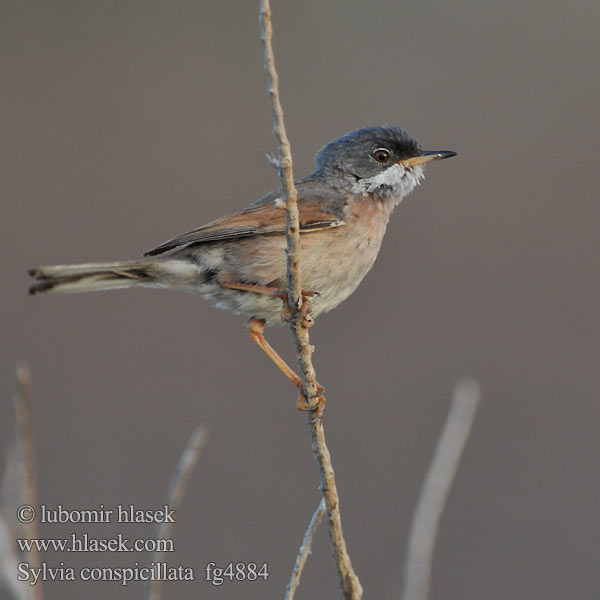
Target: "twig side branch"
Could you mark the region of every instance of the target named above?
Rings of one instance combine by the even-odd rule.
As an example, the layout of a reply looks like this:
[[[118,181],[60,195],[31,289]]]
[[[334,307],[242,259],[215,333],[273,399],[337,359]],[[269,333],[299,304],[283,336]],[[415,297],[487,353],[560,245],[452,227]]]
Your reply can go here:
[[[192,433],[181,456],[170,483],[166,498],[166,503],[170,509],[177,511],[180,507],[190,478],[208,438],[207,428],[198,425]],[[165,540],[170,538],[173,527],[173,523],[165,521],[157,526],[156,539]],[[148,590],[148,600],[160,600],[162,584],[161,580],[151,580]],[[153,554],[151,562],[160,563],[165,553],[157,549]]]
[[[321,522],[326,510],[325,498],[322,498],[318,507],[312,517],[304,537],[296,559],[291,578],[286,590],[285,600],[293,600],[297,588],[299,584],[301,575],[307,559],[311,551],[312,540],[315,533]]]
[[[308,328],[301,317],[299,308],[302,302],[300,272],[300,244],[299,221],[296,191],[294,185],[290,145],[286,135],[278,88],[278,78],[275,66],[272,45],[271,9],[269,0],[260,0],[260,14],[261,36],[269,82],[269,92],[274,121],[274,128],[279,147],[279,172],[283,187],[287,213],[286,220],[288,299],[291,316],[290,323],[296,347],[305,397],[310,404],[318,398],[316,377],[312,362],[312,349],[309,338]],[[318,415],[308,420],[311,428],[312,448],[319,470],[320,487],[326,502],[330,541],[343,593],[347,600],[359,600],[362,596],[362,587],[352,567],[342,532],[340,508],[331,459],[325,440],[321,417]]]
[[[449,413],[422,488],[413,519],[409,541],[405,570],[403,600],[426,600],[430,590],[433,555],[441,516],[472,426],[480,395],[479,383],[471,379],[464,379],[456,385]]]

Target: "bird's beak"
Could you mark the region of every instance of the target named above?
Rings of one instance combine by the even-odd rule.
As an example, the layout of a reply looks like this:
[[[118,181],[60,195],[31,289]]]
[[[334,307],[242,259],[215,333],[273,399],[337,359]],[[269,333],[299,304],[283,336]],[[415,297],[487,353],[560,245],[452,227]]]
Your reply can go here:
[[[418,165],[422,165],[432,161],[439,160],[455,156],[458,154],[453,151],[421,151],[419,156],[414,157],[400,161],[399,164],[406,168],[412,167]]]

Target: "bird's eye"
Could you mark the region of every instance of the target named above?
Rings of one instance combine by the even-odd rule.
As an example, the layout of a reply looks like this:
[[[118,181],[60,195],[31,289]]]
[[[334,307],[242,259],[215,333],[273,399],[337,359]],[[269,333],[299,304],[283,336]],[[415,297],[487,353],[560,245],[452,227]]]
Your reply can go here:
[[[387,149],[383,148],[378,148],[371,153],[371,157],[379,163],[385,163],[389,160],[391,153]]]

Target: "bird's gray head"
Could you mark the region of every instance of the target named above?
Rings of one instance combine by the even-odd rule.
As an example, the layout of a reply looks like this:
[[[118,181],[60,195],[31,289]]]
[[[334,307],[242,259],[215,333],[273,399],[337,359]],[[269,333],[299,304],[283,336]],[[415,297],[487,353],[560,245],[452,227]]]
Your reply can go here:
[[[449,151],[423,151],[417,141],[401,128],[394,126],[381,126],[357,129],[327,144],[316,155],[317,168],[314,175],[326,178],[333,184],[333,178],[339,187],[361,194],[375,193],[385,200],[391,200],[394,205],[412,191],[424,176],[424,164],[433,160],[454,156],[456,153]]]

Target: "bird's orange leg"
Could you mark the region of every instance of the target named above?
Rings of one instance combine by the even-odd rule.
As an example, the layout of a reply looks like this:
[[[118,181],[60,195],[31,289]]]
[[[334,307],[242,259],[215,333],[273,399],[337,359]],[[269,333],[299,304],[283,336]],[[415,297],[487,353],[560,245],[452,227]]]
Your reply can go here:
[[[297,388],[301,388],[301,379],[278,354],[265,338],[263,334],[265,325],[265,321],[260,319],[251,318],[248,323],[248,332],[251,338],[267,355],[284,374]]]
[[[247,291],[265,295],[275,296],[282,299],[287,299],[287,290],[275,287],[237,282],[226,281],[219,284],[223,287],[243,291]],[[306,291],[302,291],[302,296],[305,297],[319,296],[319,292]]]
[[[318,401],[316,408],[308,403],[302,388],[302,380],[279,355],[267,341],[263,334],[265,325],[265,321],[260,319],[251,318],[248,323],[248,332],[251,338],[267,355],[284,374],[299,390],[299,396],[297,404],[298,410],[306,410],[315,411],[321,416],[325,403],[325,399],[322,393],[324,389],[321,385],[317,383]]]
[[[288,294],[286,290],[280,288],[255,284],[248,284],[244,283],[227,281],[220,283],[221,287],[242,291],[246,291],[264,295],[274,296],[280,298],[283,303],[283,315],[285,321],[289,320],[290,311],[288,305]],[[310,304],[308,298],[321,295],[317,292],[307,291],[302,291],[302,304],[300,308],[300,315],[304,319],[310,311]]]

